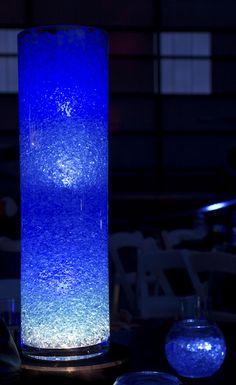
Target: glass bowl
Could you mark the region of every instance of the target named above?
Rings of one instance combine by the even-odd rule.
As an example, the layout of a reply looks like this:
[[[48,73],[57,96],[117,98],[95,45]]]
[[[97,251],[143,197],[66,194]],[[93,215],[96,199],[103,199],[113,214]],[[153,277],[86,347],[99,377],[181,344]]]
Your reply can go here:
[[[176,321],[172,326],[166,337],[165,346],[165,354],[168,361],[172,368],[180,375],[185,377],[194,378],[208,377],[213,375],[220,368],[224,361],[226,353],[226,346],[224,337],[218,326],[214,323],[204,319],[185,319],[180,321]]]

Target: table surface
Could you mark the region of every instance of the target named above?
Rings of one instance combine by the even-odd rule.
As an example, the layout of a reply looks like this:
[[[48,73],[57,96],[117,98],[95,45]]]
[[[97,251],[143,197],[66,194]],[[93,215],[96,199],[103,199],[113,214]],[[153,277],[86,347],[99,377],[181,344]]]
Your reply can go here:
[[[151,320],[122,326],[111,332],[111,343],[109,352],[104,356],[92,361],[86,360],[86,363],[73,363],[71,371],[55,370],[44,370],[38,363],[31,365],[32,363],[22,358],[22,366],[20,370],[15,373],[5,375],[1,374],[1,364],[0,367],[0,385],[27,385],[32,384],[36,385],[43,382],[53,384],[62,385],[71,383],[84,384],[95,384],[112,385],[118,376],[131,371],[159,371],[168,373],[177,376],[181,381],[183,385],[193,384],[218,385],[232,383],[236,366],[236,323],[217,323],[225,337],[227,348],[227,352],[225,360],[219,371],[211,377],[203,379],[187,379],[177,375],[167,362],[164,352],[164,346],[165,338],[171,326],[173,321],[167,320]]]

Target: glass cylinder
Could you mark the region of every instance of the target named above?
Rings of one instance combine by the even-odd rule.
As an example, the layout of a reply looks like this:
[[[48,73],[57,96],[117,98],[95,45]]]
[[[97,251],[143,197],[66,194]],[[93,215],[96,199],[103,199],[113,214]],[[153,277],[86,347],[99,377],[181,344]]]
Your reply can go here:
[[[194,378],[208,377],[214,374],[220,368],[224,361],[226,353],[226,346],[224,337],[218,326],[216,324],[205,319],[182,319],[182,320],[174,322],[166,337],[165,346],[165,351],[166,357],[169,363],[175,370],[178,374],[185,377]]]
[[[109,337],[109,296],[108,273],[108,142],[107,138],[108,94],[108,35],[100,29],[80,26],[45,26],[32,28],[21,32],[18,37],[19,69],[20,159],[21,217],[21,238],[22,242],[21,267],[21,334],[23,354],[34,358],[50,360],[69,360],[85,358],[100,354],[107,349]]]

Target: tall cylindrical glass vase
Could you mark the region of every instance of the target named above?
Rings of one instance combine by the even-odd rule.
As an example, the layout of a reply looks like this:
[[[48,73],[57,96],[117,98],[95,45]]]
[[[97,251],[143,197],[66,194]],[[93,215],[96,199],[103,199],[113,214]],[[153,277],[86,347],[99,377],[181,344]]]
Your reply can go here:
[[[108,77],[108,38],[106,33],[100,29],[80,26],[46,26],[27,29],[18,35],[19,71],[20,158],[21,202],[21,238],[22,242],[21,265],[21,328],[22,350],[26,356],[47,360],[71,360],[89,357],[100,354],[107,348],[109,337],[109,296],[107,244],[108,238],[108,155],[107,147]]]

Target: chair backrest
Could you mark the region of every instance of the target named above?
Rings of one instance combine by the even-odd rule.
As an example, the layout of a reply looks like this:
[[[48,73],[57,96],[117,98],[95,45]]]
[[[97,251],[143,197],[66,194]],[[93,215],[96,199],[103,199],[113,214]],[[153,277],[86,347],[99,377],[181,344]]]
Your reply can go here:
[[[148,253],[154,252],[157,246],[155,240],[151,237],[145,238],[141,231],[136,231],[132,232],[118,232],[109,235],[109,254],[114,266],[114,276],[111,312],[113,317],[118,311],[121,299],[120,292],[122,288],[127,304],[127,305],[132,314],[136,316],[137,310],[137,292],[136,288],[137,284],[137,273],[140,257]]]
[[[207,272],[217,272],[229,274],[236,274],[236,255],[230,253],[219,251],[188,251],[185,255],[190,261],[192,269],[194,273]]]
[[[177,315],[179,304],[179,294],[175,292],[173,277],[172,280],[168,274],[172,271],[176,273],[174,280],[179,279],[181,281],[184,275],[180,275],[180,271],[185,274],[185,278],[187,278],[189,286],[185,294],[183,291],[182,295],[190,295],[194,293],[194,289],[192,285],[191,278],[187,270],[183,250],[156,250],[156,252],[143,255],[140,258],[140,262],[138,268],[138,301],[139,317],[143,319],[154,318],[175,318]],[[179,286],[180,286],[180,282],[174,282]]]
[[[109,235],[109,254],[113,263],[114,267],[114,275],[113,277],[114,281],[113,285],[112,304],[111,309],[112,317],[115,317],[118,311],[119,304],[120,298],[120,291],[122,287],[128,303],[129,310],[133,312],[135,311],[135,295],[132,286],[134,284],[136,277],[136,269],[137,259],[140,255],[143,242],[143,234],[139,231],[135,231],[133,232],[117,232]],[[128,260],[131,254],[136,258],[135,266],[130,266],[131,264],[129,260]],[[128,264],[129,269],[125,268]],[[132,248],[133,253],[130,252]]]
[[[203,239],[206,235],[207,233],[207,229],[206,227],[202,225],[203,226],[198,226],[192,229],[183,229],[185,228],[172,230],[166,231],[168,230],[162,230],[161,233],[161,239],[163,244],[163,248],[167,250],[173,249],[174,248],[182,242],[185,241],[190,241],[199,240]]]

